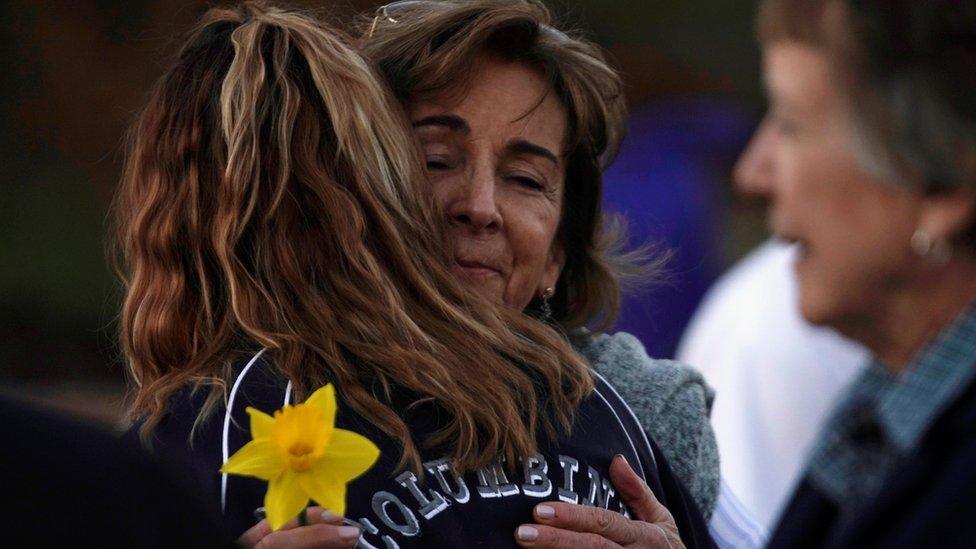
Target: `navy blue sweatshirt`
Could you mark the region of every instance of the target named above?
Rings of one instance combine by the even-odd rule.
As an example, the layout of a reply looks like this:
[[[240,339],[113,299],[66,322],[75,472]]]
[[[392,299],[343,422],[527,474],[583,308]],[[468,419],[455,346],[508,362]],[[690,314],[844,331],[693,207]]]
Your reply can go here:
[[[398,469],[399,444],[341,402],[335,426],[362,434],[378,446],[382,454],[372,469],[348,485],[346,518],[364,531],[358,547],[514,547],[514,532],[518,525],[532,522],[532,508],[541,501],[562,501],[602,507],[627,514],[607,474],[613,456],[621,453],[673,514],[687,547],[713,547],[702,516],[680,482],[674,477],[654,443],[650,441],[625,403],[606,382],[598,377],[596,390],[582,403],[570,435],[552,440],[541,432],[539,453],[523,458],[512,475],[502,462],[462,476],[451,467],[446,452],[421,449],[424,471],[423,480],[412,472]],[[255,523],[255,509],[262,506],[267,484],[258,479],[218,474],[222,462],[250,440],[249,420],[245,410],[249,405],[270,414],[292,400],[287,380],[261,356],[235,367],[235,380],[229,395],[229,410],[221,408],[198,427],[189,446],[189,433],[205,398],[204,391],[179,393],[170,403],[168,413],[154,433],[154,450],[183,464],[223,511],[228,530],[239,535]],[[443,415],[431,404],[400,413],[418,444],[437,427]]]

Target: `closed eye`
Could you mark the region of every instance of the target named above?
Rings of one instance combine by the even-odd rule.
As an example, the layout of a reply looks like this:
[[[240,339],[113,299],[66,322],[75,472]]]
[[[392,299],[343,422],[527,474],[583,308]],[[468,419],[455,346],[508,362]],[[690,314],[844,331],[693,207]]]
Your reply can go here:
[[[447,160],[441,157],[428,157],[426,160],[426,166],[429,171],[446,171],[454,168],[453,164]]]
[[[544,190],[545,186],[540,182],[532,178],[523,176],[513,176],[509,178],[515,182],[524,187],[534,190]]]

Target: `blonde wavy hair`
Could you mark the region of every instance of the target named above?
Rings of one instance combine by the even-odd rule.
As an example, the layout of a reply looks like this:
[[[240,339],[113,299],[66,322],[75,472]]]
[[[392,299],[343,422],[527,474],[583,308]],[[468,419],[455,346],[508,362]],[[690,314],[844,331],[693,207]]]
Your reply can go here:
[[[504,455],[509,465],[536,449],[539,429],[552,435],[571,426],[577,405],[593,388],[589,368],[553,330],[518,313],[499,310],[461,287],[448,270],[444,231],[435,221],[421,159],[395,100],[345,38],[310,15],[249,2],[234,9],[212,9],[203,18],[157,86],[131,132],[127,163],[115,205],[114,255],[126,289],[121,318],[121,342],[135,385],[131,415],[145,420],[141,431],[147,436],[166,413],[167,400],[180,390],[205,388],[211,392],[198,421],[225,399],[233,364],[263,347],[271,350],[275,367],[294,384],[298,399],[327,382],[335,383],[343,402],[404,445],[400,465],[420,470],[419,446],[449,448],[456,464],[466,471]],[[412,396],[414,404],[433,403],[449,420],[443,428],[418,444],[398,411],[389,406],[394,388]]]

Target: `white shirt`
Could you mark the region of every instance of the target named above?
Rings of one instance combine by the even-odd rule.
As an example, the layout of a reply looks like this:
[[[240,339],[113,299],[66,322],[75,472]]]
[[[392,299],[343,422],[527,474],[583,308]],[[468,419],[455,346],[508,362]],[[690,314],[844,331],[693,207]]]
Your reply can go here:
[[[800,317],[793,268],[795,247],[771,240],[749,254],[720,279],[707,295],[687,328],[677,354],[677,359],[699,369],[717,393],[711,416],[718,443],[723,481],[746,509],[767,531],[771,531],[801,476],[810,447],[839,395],[868,362],[867,350],[827,329],[811,326]]]

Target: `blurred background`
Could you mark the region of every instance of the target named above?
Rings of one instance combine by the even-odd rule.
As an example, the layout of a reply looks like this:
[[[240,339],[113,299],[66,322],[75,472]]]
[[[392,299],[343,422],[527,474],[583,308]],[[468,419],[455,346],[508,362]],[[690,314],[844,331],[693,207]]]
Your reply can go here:
[[[114,341],[120,290],[104,253],[105,218],[123,162],[122,135],[186,31],[212,3],[186,0],[95,0],[66,2],[6,0],[0,5],[0,107],[3,123],[0,140],[0,390],[106,423],[119,422],[125,388],[124,368]],[[761,210],[732,195],[730,170],[764,107],[759,85],[759,53],[753,35],[754,2],[737,0],[576,0],[549,3],[565,26],[577,27],[603,46],[624,76],[632,114],[628,138],[606,180],[607,210],[628,216],[634,243],[649,241],[674,254],[664,281],[629,298],[620,326],[639,335],[653,356],[672,357],[682,329],[708,286],[724,269],[764,237]],[[372,10],[379,1],[287,2],[322,10],[340,22],[358,11]]]

